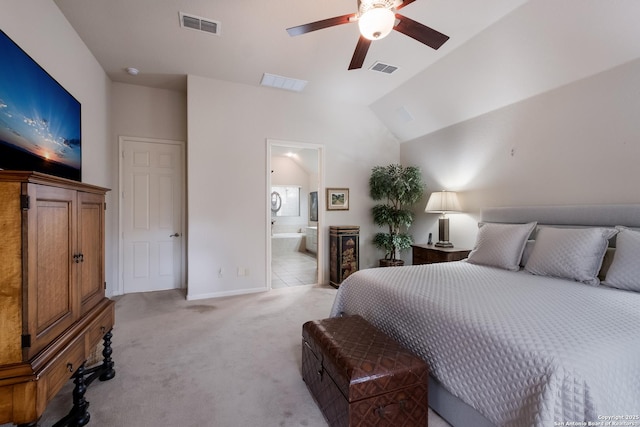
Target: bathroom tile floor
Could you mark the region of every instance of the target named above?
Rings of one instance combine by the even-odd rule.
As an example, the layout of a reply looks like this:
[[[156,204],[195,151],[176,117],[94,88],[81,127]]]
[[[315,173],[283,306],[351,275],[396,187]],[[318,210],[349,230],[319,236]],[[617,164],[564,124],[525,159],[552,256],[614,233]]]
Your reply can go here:
[[[272,289],[303,285],[313,284],[317,284],[317,262],[316,257],[309,253],[301,252],[293,252],[282,255],[273,254],[272,259]]]

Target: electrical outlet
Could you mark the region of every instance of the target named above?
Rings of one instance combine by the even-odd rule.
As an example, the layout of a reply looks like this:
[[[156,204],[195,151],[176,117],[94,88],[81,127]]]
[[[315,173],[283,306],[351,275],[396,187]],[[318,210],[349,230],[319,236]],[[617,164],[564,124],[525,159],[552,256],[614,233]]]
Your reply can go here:
[[[248,276],[249,274],[249,269],[245,267],[238,267],[237,270],[237,276],[240,277]]]

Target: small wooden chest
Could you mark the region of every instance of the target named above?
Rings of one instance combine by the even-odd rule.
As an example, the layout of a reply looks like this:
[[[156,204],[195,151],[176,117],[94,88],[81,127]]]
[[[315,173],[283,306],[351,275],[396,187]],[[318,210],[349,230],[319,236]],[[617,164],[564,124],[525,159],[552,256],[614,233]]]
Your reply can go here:
[[[427,390],[428,378],[428,369],[425,362],[359,316],[348,316],[306,322],[303,326],[302,361],[302,376],[330,426],[387,426],[392,427],[427,426],[428,408]]]

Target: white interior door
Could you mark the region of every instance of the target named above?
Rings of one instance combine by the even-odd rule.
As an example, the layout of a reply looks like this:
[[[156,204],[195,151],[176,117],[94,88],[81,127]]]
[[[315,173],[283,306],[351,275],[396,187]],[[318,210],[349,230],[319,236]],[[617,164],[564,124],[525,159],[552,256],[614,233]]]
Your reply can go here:
[[[122,138],[121,143],[122,156],[121,179],[121,214],[123,265],[123,293],[142,292],[182,288],[182,266],[184,238],[182,229],[183,217],[183,146],[179,143],[164,142],[129,138]]]

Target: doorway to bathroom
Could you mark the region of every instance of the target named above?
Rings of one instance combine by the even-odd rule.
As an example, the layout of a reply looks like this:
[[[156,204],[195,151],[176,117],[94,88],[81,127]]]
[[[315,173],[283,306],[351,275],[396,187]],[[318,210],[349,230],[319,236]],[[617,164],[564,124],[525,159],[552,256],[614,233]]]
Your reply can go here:
[[[269,289],[322,283],[322,252],[323,242],[321,228],[323,213],[321,208],[324,198],[322,192],[323,186],[322,145],[272,140],[267,140],[267,201],[267,265]]]

